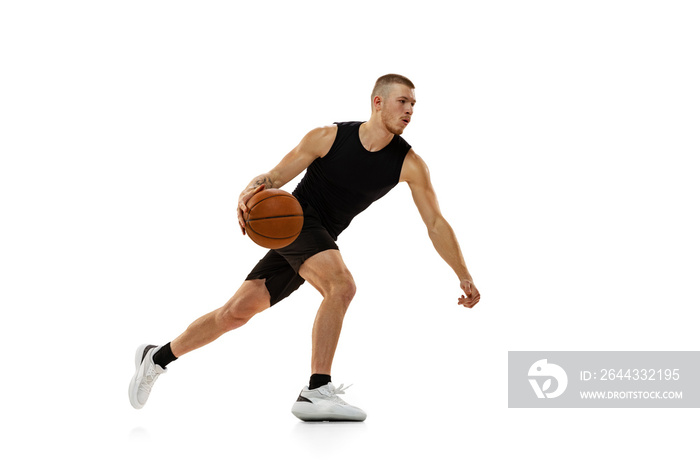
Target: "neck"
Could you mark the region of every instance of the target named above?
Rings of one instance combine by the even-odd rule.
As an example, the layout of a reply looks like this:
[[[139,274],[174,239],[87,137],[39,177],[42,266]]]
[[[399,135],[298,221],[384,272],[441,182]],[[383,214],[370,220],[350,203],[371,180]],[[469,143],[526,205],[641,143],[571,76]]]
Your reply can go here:
[[[362,124],[359,129],[361,142],[366,149],[370,151],[376,151],[382,149],[391,141],[394,136],[386,127],[381,120],[381,118],[377,113],[373,113],[369,121]]]

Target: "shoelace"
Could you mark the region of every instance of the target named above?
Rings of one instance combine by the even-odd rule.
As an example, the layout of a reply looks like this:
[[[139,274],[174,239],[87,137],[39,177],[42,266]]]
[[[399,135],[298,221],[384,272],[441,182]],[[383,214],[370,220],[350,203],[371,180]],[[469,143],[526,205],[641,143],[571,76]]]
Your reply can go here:
[[[151,390],[156,379],[158,378],[159,374],[156,372],[155,367],[151,366],[147,371],[144,378],[144,382],[140,385],[139,389],[149,394]]]
[[[336,394],[345,394],[345,390],[351,387],[354,384],[351,384],[346,387],[345,388],[344,384],[342,384],[338,387],[334,387],[333,393]]]
[[[346,387],[342,383],[339,387],[335,387],[331,383],[329,388],[329,386],[322,387],[319,391],[325,395],[329,396],[330,399],[335,402],[340,404],[347,405],[347,403],[336,395],[345,394],[345,390],[346,390],[352,386],[352,383]]]

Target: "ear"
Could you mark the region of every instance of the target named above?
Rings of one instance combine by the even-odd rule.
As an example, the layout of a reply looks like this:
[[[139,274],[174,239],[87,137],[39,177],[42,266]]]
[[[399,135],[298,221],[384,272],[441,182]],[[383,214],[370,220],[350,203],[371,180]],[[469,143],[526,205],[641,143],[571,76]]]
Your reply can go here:
[[[374,111],[378,111],[381,110],[381,106],[383,102],[383,100],[381,96],[378,95],[373,98],[373,109]]]

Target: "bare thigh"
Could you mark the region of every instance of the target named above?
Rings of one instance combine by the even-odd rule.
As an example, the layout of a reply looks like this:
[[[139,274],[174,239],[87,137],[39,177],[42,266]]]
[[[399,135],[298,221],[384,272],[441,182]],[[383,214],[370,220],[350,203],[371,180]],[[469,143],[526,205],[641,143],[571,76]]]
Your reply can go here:
[[[343,260],[342,256],[338,250],[325,250],[313,256],[305,261],[299,269],[299,275],[314,286],[324,297],[332,292],[343,290],[346,294],[349,290],[354,295],[355,284],[352,275]]]

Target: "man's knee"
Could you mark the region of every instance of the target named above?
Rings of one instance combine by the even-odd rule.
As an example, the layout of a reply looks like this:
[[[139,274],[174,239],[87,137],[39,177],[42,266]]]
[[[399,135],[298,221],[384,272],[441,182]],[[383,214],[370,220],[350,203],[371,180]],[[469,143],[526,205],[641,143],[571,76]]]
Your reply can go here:
[[[265,309],[246,302],[237,302],[239,303],[228,304],[219,309],[217,319],[220,327],[225,331],[229,331],[240,327],[246,323],[255,315]]]
[[[304,263],[299,270],[299,275],[314,286],[322,295],[326,299],[339,300],[347,307],[355,295],[356,289],[355,283],[351,274],[345,265],[338,250],[326,250],[313,256]]]
[[[356,286],[353,277],[347,272],[334,278],[330,285],[329,289],[324,297],[333,299],[337,299],[343,303],[347,307],[355,296],[356,290]]]
[[[217,320],[219,325],[223,330],[228,331],[232,330],[241,326],[248,322],[253,316],[269,307],[269,295],[253,291],[241,293],[239,289],[239,292],[217,311]]]

